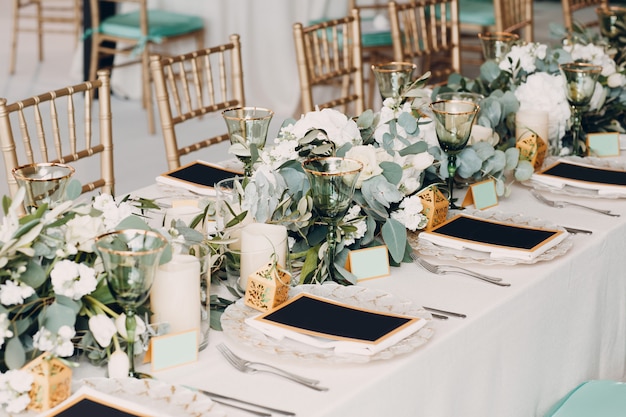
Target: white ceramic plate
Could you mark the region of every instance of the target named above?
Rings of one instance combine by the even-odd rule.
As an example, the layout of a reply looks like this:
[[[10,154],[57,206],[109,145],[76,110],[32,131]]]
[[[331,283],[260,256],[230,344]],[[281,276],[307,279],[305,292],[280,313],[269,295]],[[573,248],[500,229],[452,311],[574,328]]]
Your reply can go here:
[[[465,249],[461,250],[439,246],[431,242],[419,238],[419,233],[409,235],[410,245],[423,256],[433,256],[443,261],[449,260],[464,263],[475,263],[489,265],[501,265],[532,264],[544,261],[548,261],[563,255],[572,247],[573,242],[572,235],[568,236],[562,241],[545,252],[532,259],[504,258],[499,258],[495,259],[490,257],[489,253]],[[528,226],[556,230],[564,230],[562,227],[542,219],[529,217],[519,214],[513,214],[494,211],[477,211],[467,210],[463,213],[481,218],[516,225]]]
[[[566,195],[575,197],[590,198],[598,199],[596,198],[615,199],[626,198],[625,194],[606,194],[608,193],[599,194],[597,190],[582,188],[566,185],[562,188],[551,187],[545,184],[529,180],[522,182],[522,184],[540,191],[547,191],[556,194]],[[574,163],[584,164],[599,168],[611,169],[615,170],[626,171],[626,161],[622,159],[610,157],[605,158],[593,157],[580,157],[571,156],[567,157],[548,157],[544,162],[543,167],[545,168],[555,163],[559,160],[570,161]]]
[[[73,392],[83,386],[87,386],[99,392],[118,398],[122,401],[133,402],[144,408],[152,410],[160,415],[169,415],[179,417],[225,417],[226,413],[223,408],[208,397],[184,387],[169,384],[160,380],[126,378],[122,379],[100,378],[87,378],[73,382]]]
[[[362,363],[371,361],[387,359],[413,351],[427,342],[434,332],[431,323],[432,317],[430,313],[410,301],[401,299],[385,292],[356,285],[344,286],[333,284],[326,285],[301,285],[290,289],[290,296],[305,292],[345,303],[349,305],[380,311],[418,317],[428,320],[427,324],[419,330],[396,344],[371,356],[355,354],[337,354],[331,349],[322,349],[289,339],[278,340],[269,337],[245,323],[246,319],[258,314],[258,311],[246,306],[241,299],[227,308],[221,318],[222,327],[225,334],[235,341],[275,355],[286,356],[300,359],[336,363]]]

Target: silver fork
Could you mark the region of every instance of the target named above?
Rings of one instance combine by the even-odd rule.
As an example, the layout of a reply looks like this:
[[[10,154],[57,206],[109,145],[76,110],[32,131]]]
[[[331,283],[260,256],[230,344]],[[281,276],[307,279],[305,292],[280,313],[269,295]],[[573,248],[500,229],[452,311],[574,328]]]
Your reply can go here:
[[[318,386],[319,381],[297,375],[266,363],[249,361],[240,357],[230,350],[224,343],[216,345],[217,348],[232,366],[242,372],[249,373],[265,372],[274,374],[288,379],[313,389],[320,391],[327,391],[328,388]]]
[[[549,206],[557,208],[562,208],[568,206],[572,206],[581,208],[593,211],[602,214],[614,217],[620,217],[620,214],[614,213],[609,210],[598,209],[593,207],[588,206],[572,202],[559,200],[552,200],[548,199],[541,194],[535,190],[531,189],[530,191],[533,196],[538,200],[543,203]]]
[[[440,275],[449,274],[459,274],[468,276],[482,280],[500,286],[510,286],[510,283],[502,282],[501,278],[487,276],[476,272],[452,265],[433,265],[423,259],[418,257],[415,253],[411,253],[410,255],[414,262],[429,272]]]

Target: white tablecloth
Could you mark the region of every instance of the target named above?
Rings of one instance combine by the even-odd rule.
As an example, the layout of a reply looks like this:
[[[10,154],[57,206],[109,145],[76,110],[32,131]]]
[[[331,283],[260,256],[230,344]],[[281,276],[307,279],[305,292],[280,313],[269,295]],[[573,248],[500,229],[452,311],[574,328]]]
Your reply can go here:
[[[216,331],[210,331],[210,346],[201,353],[199,363],[157,373],[155,377],[174,383],[191,385],[293,411],[299,416],[323,417],[346,416],[520,417],[541,416],[555,402],[582,381],[599,378],[622,379],[626,376],[626,232],[626,200],[595,200],[588,203],[622,213],[618,219],[574,208],[560,209],[546,207],[535,201],[524,186],[515,186],[511,196],[501,201],[495,210],[538,217],[566,226],[591,229],[594,234],[573,236],[573,247],[562,257],[532,265],[470,265],[475,270],[503,278],[513,285],[507,288],[456,275],[434,276],[412,264],[392,269],[391,276],[364,282],[360,285],[383,290],[423,305],[466,313],[468,318],[433,322],[435,333],[426,344],[409,354],[388,360],[359,364],[333,364],[321,362],[303,362],[277,355],[271,355],[241,344]],[[321,381],[330,391],[317,392],[270,375],[239,373],[218,354],[215,345],[224,341],[247,358],[267,361]],[[152,197],[152,188],[139,193]],[[228,408],[229,415],[241,415]],[[93,369],[87,369],[80,372],[93,373]]]

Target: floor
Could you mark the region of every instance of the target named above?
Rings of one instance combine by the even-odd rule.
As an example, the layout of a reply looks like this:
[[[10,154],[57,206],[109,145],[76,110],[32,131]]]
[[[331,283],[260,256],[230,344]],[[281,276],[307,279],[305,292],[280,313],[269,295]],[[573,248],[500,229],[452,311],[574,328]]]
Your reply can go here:
[[[12,25],[11,9],[12,0],[0,0],[0,9],[8,12],[0,14],[0,39],[6,39],[0,45],[0,87],[0,97],[5,97],[10,102],[81,82],[82,74],[80,47],[68,34],[50,34],[45,36],[45,57],[42,63],[37,62],[35,38],[33,34],[24,34],[20,37],[16,71],[14,75],[8,74]],[[124,99],[114,96],[112,101],[115,158],[116,194],[124,194],[153,182],[156,176],[167,170],[166,161],[160,129],[153,135],[148,134],[146,114],[138,101]],[[549,23],[562,24],[562,12],[560,2],[552,0],[535,1],[535,37],[538,42],[555,43],[549,33]],[[219,161],[228,157],[227,144],[223,144],[204,154],[195,154],[195,158],[211,161]],[[291,115],[277,115],[272,120],[269,137],[276,134],[283,120]],[[205,121],[190,128],[189,134],[206,131],[210,125],[211,121]],[[8,193],[5,179],[0,179],[0,196]],[[205,132],[200,135],[209,136]]]

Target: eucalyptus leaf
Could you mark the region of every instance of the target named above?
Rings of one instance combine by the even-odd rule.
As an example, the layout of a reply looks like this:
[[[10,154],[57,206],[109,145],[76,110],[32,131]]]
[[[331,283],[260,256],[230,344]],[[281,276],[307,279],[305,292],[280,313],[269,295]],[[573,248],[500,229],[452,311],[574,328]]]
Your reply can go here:
[[[525,160],[521,160],[518,165],[514,172],[515,172],[515,180],[522,182],[530,179],[534,171],[534,167],[529,161]]]
[[[427,151],[428,147],[428,144],[424,141],[418,141],[402,149],[398,152],[401,156],[405,156],[413,154],[418,154]]]
[[[65,193],[65,199],[68,200],[74,200],[78,198],[82,193],[82,186],[79,180],[75,179],[71,179],[66,186]]]
[[[388,182],[395,185],[399,184],[401,179],[402,179],[403,171],[401,166],[394,162],[385,161],[380,163],[379,166],[383,169],[382,175],[386,178]]]
[[[411,113],[401,112],[398,118],[398,124],[410,135],[415,135],[419,131],[418,126],[417,119],[410,114]]]
[[[76,316],[73,309],[55,301],[49,306],[43,310],[39,317],[39,321],[40,327],[44,327],[55,334],[62,326],[69,326],[73,328],[76,320]]]
[[[506,149],[505,153],[506,161],[505,170],[512,170],[518,165],[520,152],[518,148],[514,147],[509,147],[511,148]]]
[[[43,267],[33,258],[29,258],[27,263],[26,270],[20,277],[20,281],[21,281],[31,287],[37,289],[45,283],[47,278],[46,273]]]
[[[19,338],[16,337],[9,339],[4,348],[4,359],[6,366],[10,369],[20,369],[25,364],[26,360],[26,352]]]
[[[393,260],[397,262],[401,262],[404,256],[405,248],[407,240],[407,232],[405,227],[398,221],[392,218],[388,218],[381,228],[383,239]]]

